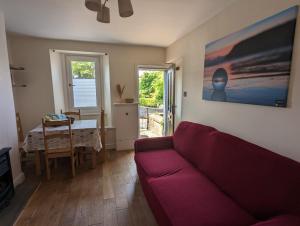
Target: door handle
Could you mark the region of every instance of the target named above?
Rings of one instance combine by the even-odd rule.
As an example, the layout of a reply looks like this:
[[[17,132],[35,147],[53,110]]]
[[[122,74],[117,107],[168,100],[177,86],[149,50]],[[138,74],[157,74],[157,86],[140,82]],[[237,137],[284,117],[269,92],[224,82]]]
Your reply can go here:
[[[175,114],[175,111],[177,106],[176,105],[172,105],[172,114]]]
[[[70,83],[69,82],[69,87],[74,87],[76,85],[74,85]]]

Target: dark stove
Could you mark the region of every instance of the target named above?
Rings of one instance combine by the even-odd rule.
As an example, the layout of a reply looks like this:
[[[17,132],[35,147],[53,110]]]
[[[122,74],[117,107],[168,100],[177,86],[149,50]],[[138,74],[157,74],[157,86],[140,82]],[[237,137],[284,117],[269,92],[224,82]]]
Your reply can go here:
[[[14,188],[12,176],[11,166],[9,152],[11,148],[4,148],[0,150],[0,210],[8,205],[10,201],[14,194]]]

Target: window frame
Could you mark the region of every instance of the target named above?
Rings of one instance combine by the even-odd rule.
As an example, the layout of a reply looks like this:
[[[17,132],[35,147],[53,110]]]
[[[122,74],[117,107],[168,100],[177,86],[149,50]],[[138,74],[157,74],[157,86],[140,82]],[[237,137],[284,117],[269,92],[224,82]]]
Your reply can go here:
[[[102,97],[101,84],[102,81],[101,76],[101,69],[100,71],[102,60],[101,62],[101,57],[97,56],[77,55],[67,55],[65,56],[66,68],[66,81],[65,88],[67,89],[68,103],[68,107],[70,111],[75,110],[79,110],[77,109],[83,110],[83,112],[92,114],[95,113],[99,113],[99,110],[101,106]],[[71,64],[72,61],[82,61],[95,62],[95,70],[96,92],[96,102],[97,106],[93,107],[94,106],[86,107],[75,107],[74,104],[74,99],[73,86],[69,85],[72,84],[73,80]]]

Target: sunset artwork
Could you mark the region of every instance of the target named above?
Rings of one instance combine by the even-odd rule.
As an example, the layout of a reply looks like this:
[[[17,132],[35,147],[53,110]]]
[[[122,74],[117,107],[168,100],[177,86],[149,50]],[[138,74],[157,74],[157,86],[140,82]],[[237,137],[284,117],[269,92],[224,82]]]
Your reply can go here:
[[[203,95],[203,100],[240,103],[270,106],[283,107],[287,107],[287,100],[293,48],[296,23],[298,12],[298,5],[275,15],[265,19],[237,32],[218,40],[208,44],[205,49],[205,67],[204,72]]]

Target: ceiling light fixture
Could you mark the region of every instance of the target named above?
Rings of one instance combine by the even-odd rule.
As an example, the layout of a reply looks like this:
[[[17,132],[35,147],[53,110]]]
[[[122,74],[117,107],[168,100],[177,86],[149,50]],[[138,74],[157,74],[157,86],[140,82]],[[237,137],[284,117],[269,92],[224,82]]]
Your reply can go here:
[[[85,5],[87,9],[97,12],[97,21],[104,23],[110,23],[110,8],[107,7],[106,4],[108,1],[109,0],[104,0],[104,1],[103,5],[101,0],[85,0]],[[118,0],[119,12],[120,17],[124,17],[123,18],[132,16],[134,12],[133,13],[133,8],[131,2],[131,0]]]
[[[119,12],[120,16],[124,18],[125,17],[129,17],[133,15],[133,8],[130,0],[118,0],[119,10]]]
[[[110,23],[110,9],[104,5],[101,8],[101,10],[97,12],[97,21],[104,23]]]
[[[86,8],[92,11],[95,11],[96,12],[100,10],[101,6],[101,0],[85,0],[85,4]]]

